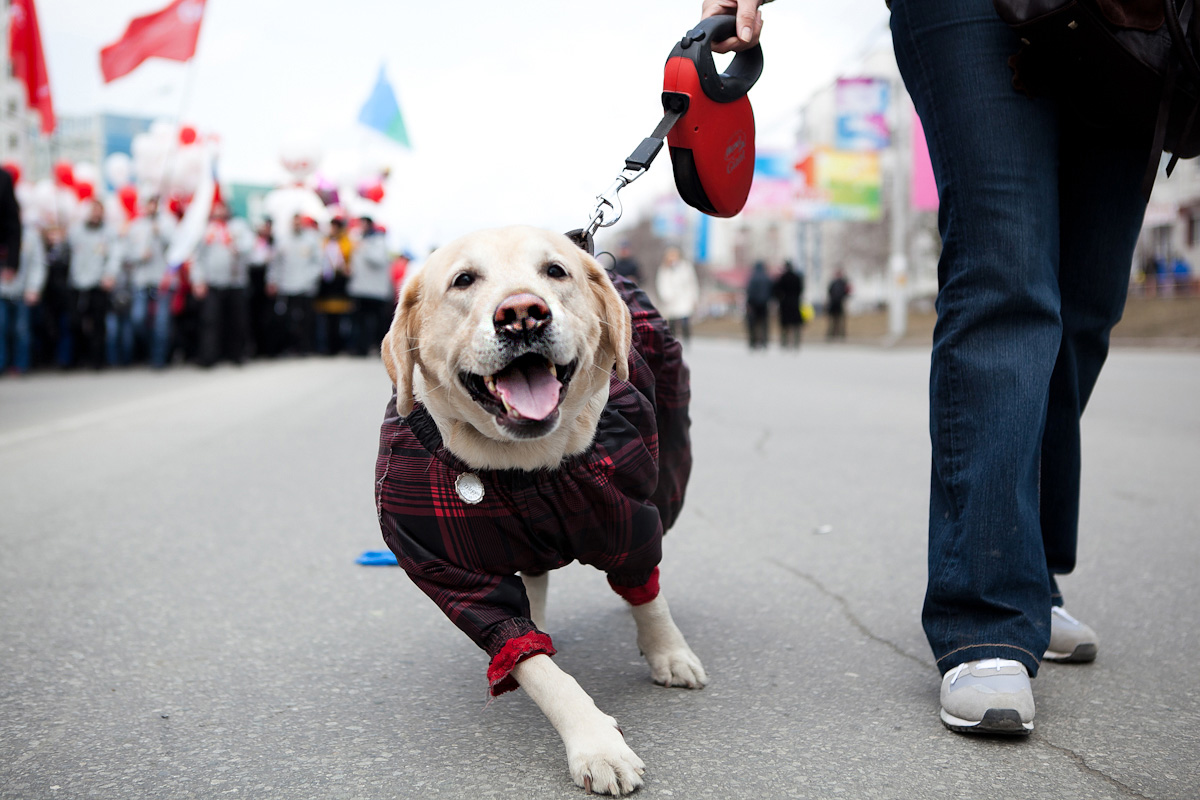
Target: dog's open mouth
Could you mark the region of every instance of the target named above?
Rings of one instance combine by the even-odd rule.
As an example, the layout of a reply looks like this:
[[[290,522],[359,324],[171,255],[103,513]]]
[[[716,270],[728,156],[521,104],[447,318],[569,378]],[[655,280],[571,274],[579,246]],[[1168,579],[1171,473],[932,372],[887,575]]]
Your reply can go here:
[[[491,375],[479,375],[467,372],[460,373],[460,379],[474,401],[496,417],[498,423],[517,434],[524,436],[539,436],[553,426],[557,419],[559,406],[566,392],[577,365],[576,360],[564,365],[558,365],[541,354],[527,353],[515,359],[501,370]]]

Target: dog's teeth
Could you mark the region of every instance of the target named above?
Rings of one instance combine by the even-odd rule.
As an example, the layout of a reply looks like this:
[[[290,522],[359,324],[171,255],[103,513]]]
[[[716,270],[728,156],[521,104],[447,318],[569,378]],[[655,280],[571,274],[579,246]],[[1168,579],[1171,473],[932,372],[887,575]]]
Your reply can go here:
[[[552,361],[548,361],[549,367],[550,372],[553,377],[557,379],[557,370],[556,365]]]
[[[494,395],[497,394],[496,384],[493,376],[486,376],[484,380],[486,388]]]
[[[499,397],[507,414],[516,419],[520,419],[522,418],[520,413],[511,407],[507,400],[502,396]]]

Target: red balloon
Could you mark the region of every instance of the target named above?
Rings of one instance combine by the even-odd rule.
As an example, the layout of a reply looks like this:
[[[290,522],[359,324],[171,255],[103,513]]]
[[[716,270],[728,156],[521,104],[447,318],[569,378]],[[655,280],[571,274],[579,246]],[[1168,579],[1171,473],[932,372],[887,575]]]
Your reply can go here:
[[[117,195],[122,207],[125,211],[128,219],[134,218],[137,214],[138,195],[136,187],[132,185],[126,185],[118,189]]]
[[[375,183],[360,190],[360,195],[371,202],[380,203],[384,196],[384,189],[381,183]]]
[[[86,201],[94,197],[95,193],[94,185],[86,182],[76,182],[73,188],[79,201]]]
[[[55,180],[60,186],[71,188],[75,186],[75,179],[72,165],[66,161],[60,161],[55,164],[53,169]]]
[[[10,175],[14,184],[20,183],[21,173],[21,169],[19,164],[10,161],[3,164],[3,169],[9,172]]]
[[[191,126],[182,126],[179,132],[179,140],[182,145],[191,145],[197,140],[197,132],[195,128]]]

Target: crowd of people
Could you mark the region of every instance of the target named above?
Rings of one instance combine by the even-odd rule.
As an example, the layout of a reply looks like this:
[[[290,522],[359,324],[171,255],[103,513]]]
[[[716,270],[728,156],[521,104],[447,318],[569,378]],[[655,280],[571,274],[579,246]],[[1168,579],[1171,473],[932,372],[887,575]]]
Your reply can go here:
[[[280,236],[269,219],[253,229],[245,219],[231,217],[229,206],[217,199],[198,246],[180,266],[168,263],[168,250],[179,219],[151,196],[123,226],[112,225],[100,200],[88,201],[83,219],[75,225],[22,225],[8,173],[0,172],[0,291],[0,374],[23,373],[39,368],[109,368],[145,363],[157,369],[182,361],[208,367],[223,361],[240,364],[253,357],[348,353],[364,356],[377,350],[387,327],[407,259],[391,259],[382,230],[370,218],[334,217],[324,233],[313,219],[296,214]]]
[[[788,259],[775,275],[762,260],[753,265],[744,289],[745,319],[750,349],[755,350],[768,348],[772,307],[777,319],[780,347],[789,350],[799,350],[805,325],[815,317],[816,312],[805,299],[806,285],[805,275]],[[655,306],[667,321],[672,334],[686,344],[690,341],[693,318],[699,310],[701,297],[700,282],[695,266],[683,256],[680,247],[672,244],[665,249],[662,260],[651,275]],[[828,286],[822,309],[829,322],[825,337],[831,341],[846,339],[846,305],[854,290],[844,270],[837,268]],[[630,241],[622,240],[613,256],[612,272],[640,284],[646,279]]]

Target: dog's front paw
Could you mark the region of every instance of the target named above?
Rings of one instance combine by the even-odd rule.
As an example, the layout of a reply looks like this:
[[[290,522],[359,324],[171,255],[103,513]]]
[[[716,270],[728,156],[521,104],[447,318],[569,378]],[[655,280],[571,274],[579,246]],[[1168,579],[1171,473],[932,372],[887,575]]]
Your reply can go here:
[[[653,681],[660,685],[670,687],[684,687],[692,689],[701,689],[707,684],[707,676],[699,659],[684,642],[674,646],[655,651],[648,649],[644,654],[650,666]]]
[[[593,727],[584,733],[577,733],[566,743],[569,767],[574,783],[591,793],[604,794],[618,796],[632,793],[643,786],[642,774],[645,770],[645,765],[626,743],[613,718],[604,714],[605,722]]]

